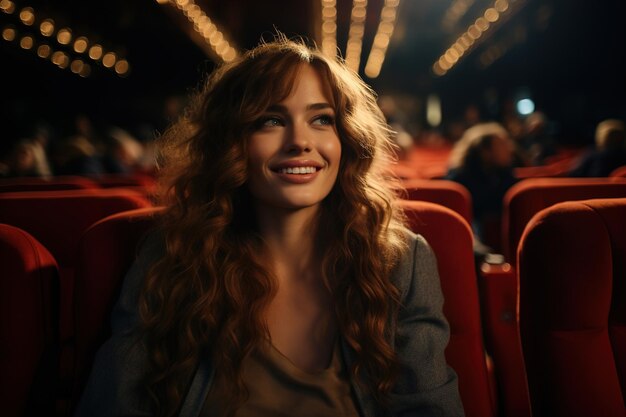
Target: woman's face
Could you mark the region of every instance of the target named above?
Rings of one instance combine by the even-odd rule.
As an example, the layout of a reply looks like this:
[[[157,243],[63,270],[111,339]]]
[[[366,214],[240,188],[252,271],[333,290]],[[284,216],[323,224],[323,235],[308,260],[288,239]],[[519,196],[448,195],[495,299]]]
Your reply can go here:
[[[255,131],[248,140],[248,184],[250,192],[258,204],[272,208],[295,209],[317,206],[330,192],[337,178],[341,154],[341,145],[335,123],[335,111],[323,80],[315,69],[309,65],[304,64],[299,70],[290,95],[284,100],[269,107],[259,121]]]

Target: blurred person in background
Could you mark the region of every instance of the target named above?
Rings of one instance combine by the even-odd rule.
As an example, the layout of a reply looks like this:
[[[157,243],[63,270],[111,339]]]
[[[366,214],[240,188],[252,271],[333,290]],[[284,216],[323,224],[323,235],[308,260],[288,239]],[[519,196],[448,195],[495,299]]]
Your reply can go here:
[[[595,148],[583,156],[577,166],[570,172],[570,176],[579,177],[608,177],[612,171],[621,166],[626,166],[626,134],[625,125],[623,121],[615,119],[608,119],[599,123],[596,128],[595,135]]]
[[[519,137],[518,142],[525,154],[523,159],[526,161],[527,165],[536,166],[544,165],[547,158],[556,154],[556,147],[555,140],[549,132],[548,120],[545,114],[538,111],[536,111],[527,116],[523,123],[523,129],[522,133]]]
[[[107,173],[116,174],[131,174],[137,171],[140,167],[140,162],[143,156],[143,148],[142,144],[124,129],[117,127],[112,127],[109,131],[105,143],[105,152],[102,158],[102,163],[104,168]]]
[[[488,244],[493,241],[493,237],[488,236],[488,225],[499,221],[502,209],[502,202],[505,192],[517,181],[512,172],[514,157],[514,144],[505,128],[497,122],[477,124],[467,130],[455,145],[450,155],[449,164],[449,170],[446,178],[459,183],[466,187],[472,196],[473,212],[474,220],[472,226],[475,235],[479,242]]]

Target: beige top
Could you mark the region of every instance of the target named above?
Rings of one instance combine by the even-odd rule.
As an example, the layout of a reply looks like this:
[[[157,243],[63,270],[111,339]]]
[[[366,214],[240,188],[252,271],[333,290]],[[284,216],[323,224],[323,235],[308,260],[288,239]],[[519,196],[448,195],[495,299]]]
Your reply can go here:
[[[235,413],[235,417],[279,417],[283,416],[316,417],[359,417],[352,397],[348,375],[340,357],[339,344],[336,342],[330,366],[326,369],[314,372],[308,372],[299,368],[278,350],[269,341],[242,361],[242,376],[249,393],[249,398]],[[222,384],[215,380],[205,401],[201,416],[223,416],[223,404],[219,402],[224,396],[219,393]]]

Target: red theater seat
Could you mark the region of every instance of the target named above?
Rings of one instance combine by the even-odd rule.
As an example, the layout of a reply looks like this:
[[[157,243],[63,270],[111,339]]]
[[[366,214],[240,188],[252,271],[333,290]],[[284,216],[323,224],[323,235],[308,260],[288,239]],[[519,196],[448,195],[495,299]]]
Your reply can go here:
[[[480,282],[485,332],[485,339],[488,351],[493,355],[499,383],[502,389],[504,407],[512,411],[519,408],[525,401],[524,389],[521,385],[524,372],[516,310],[516,303],[518,292],[518,280],[515,266],[518,244],[524,229],[532,217],[541,210],[559,202],[595,198],[611,198],[626,197],[626,179],[592,178],[533,178],[520,181],[509,190],[505,196],[502,222],[504,255],[508,262],[503,265],[483,265]]]
[[[47,179],[36,177],[24,177],[5,179],[0,179],[0,192],[42,191],[74,190],[83,189],[90,189],[99,188],[99,185],[93,180],[89,178],[77,176],[58,176]]]
[[[82,234],[90,225],[111,214],[151,206],[150,201],[138,192],[122,189],[88,189],[86,190],[27,192],[13,193],[0,193],[0,222],[10,224],[26,230],[40,241],[54,256],[60,266],[60,321],[59,326],[61,346],[61,378],[68,378],[71,372],[73,325],[72,307],[73,303],[74,272],[78,242]]]
[[[82,236],[79,247],[75,284],[75,341],[73,397],[76,402],[79,398],[85,381],[90,369],[96,350],[110,335],[109,320],[113,304],[117,299],[123,278],[134,260],[141,240],[146,233],[154,224],[154,218],[163,209],[151,207],[118,213],[105,218],[92,225]]]
[[[513,186],[505,195],[502,227],[503,237],[503,254],[510,263],[515,264],[518,244],[526,225],[535,214],[544,209],[559,202],[598,198],[615,198],[626,197],[626,179],[618,178],[534,178],[521,181]]]
[[[537,214],[528,225],[521,240],[518,263],[520,282],[519,317],[523,348],[534,416],[579,417],[586,416],[626,417],[626,272],[626,198],[567,202],[555,205]]]
[[[472,220],[472,205],[471,196],[468,190],[460,184],[452,181],[445,180],[412,179],[403,181],[402,184],[407,192],[406,198],[410,200],[432,202],[446,207],[460,214],[470,225]]]
[[[402,206],[409,219],[411,228],[414,232],[422,234],[427,240],[436,254],[443,293],[445,299],[444,312],[450,324],[451,336],[446,352],[446,357],[450,365],[458,373],[461,396],[467,417],[487,417],[496,415],[495,398],[490,384],[483,343],[472,244],[472,233],[468,224],[460,215],[447,208],[432,203],[412,201],[402,201]]]
[[[626,166],[624,166],[617,168],[611,172],[610,177],[615,177],[626,178]]]
[[[55,381],[57,329],[58,307],[56,303],[58,295],[58,270],[56,262],[48,250],[29,234],[21,229],[0,223],[0,408],[2,416],[13,417],[25,415],[49,415],[54,409],[54,387]]]

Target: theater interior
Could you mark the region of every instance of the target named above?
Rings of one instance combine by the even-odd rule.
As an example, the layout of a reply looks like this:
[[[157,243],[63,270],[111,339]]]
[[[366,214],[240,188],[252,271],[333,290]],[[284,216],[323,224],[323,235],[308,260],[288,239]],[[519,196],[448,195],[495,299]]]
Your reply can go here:
[[[436,254],[450,336],[445,358],[458,376],[460,394],[467,417],[626,416],[626,1],[620,0],[112,0],[96,2],[73,0],[0,0],[0,416],[72,416],[89,374],[96,350],[111,333],[109,317],[142,236],[153,226],[162,210],[154,143],[184,111],[189,97],[212,71],[279,33],[305,42],[342,61],[372,87],[393,134],[398,158],[389,169],[405,188],[400,204],[407,216],[407,227],[424,236]],[[497,124],[511,149],[506,166],[490,166],[490,142],[501,133],[481,133]],[[480,161],[486,168],[475,176],[452,160],[461,146],[481,148]]]

